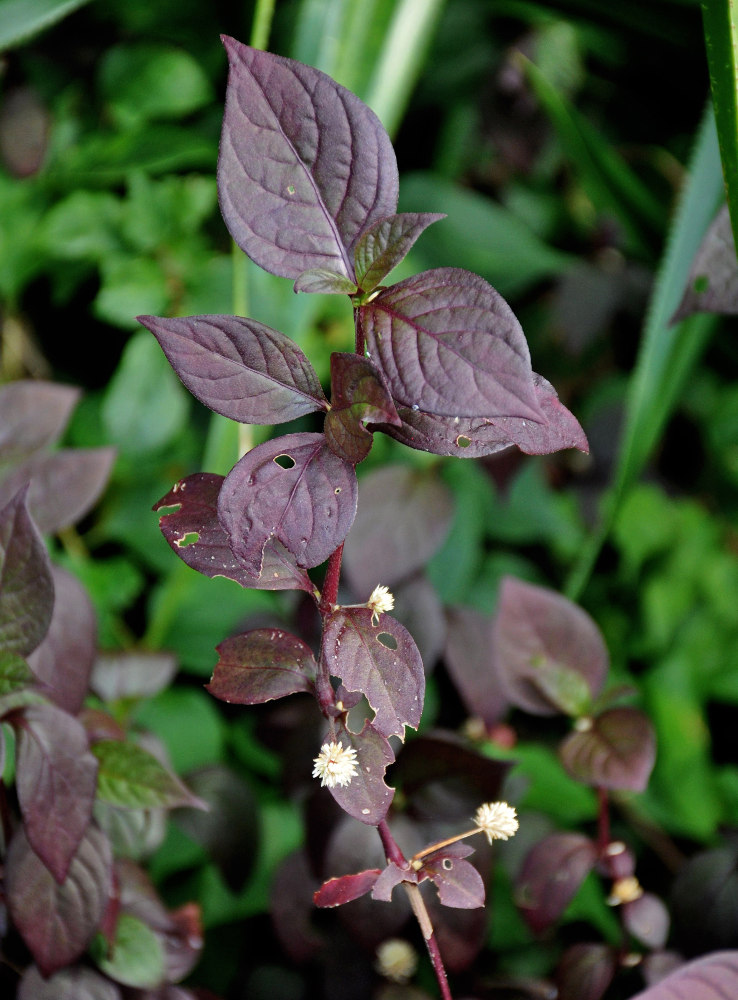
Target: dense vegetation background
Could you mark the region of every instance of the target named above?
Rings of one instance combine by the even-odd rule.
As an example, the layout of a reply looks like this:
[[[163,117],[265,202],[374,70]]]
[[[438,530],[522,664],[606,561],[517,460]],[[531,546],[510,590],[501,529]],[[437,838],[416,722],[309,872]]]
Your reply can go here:
[[[704,117],[709,87],[699,4],[688,0],[535,2],[531,0],[363,0],[278,0],[267,47],[325,70],[375,108],[395,140],[401,176],[401,210],[446,212],[413,250],[403,274],[437,266],[461,266],[480,273],[510,301],[527,334],[535,370],[545,374],[588,433],[592,453],[448,463],[441,473],[456,502],[450,533],[427,567],[436,602],[415,634],[460,605],[490,617],[505,573],[565,591],[586,608],[606,635],[614,684],[632,684],[657,730],[658,759],[648,792],[624,800],[617,820],[638,852],[640,881],[674,905],[670,944],[687,955],[738,944],[736,899],[720,907],[706,875],[684,890],[695,857],[721,881],[736,878],[738,673],[733,659],[738,630],[738,357],[733,319],[699,316],[674,329],[665,322],[679,303],[693,253],[719,204],[722,178]],[[0,54],[0,308],[3,382],[31,376],[79,386],[85,391],[65,436],[68,446],[115,445],[118,455],[108,488],[95,512],[53,541],[54,558],[83,580],[96,606],[102,650],[166,649],[177,657],[177,679],[153,696],[111,698],[119,715],[159,736],[177,772],[221,800],[204,828],[188,813],[136,848],[170,905],[196,899],[202,908],[207,944],[192,980],[225,997],[308,997],[318,980],[326,996],[364,996],[375,987],[358,977],[351,994],[338,967],[295,960],[321,950],[304,924],[286,922],[284,891],[272,931],[270,886],[280,863],[319,826],[305,826],[306,789],[296,777],[289,711],[230,710],[205,694],[217,642],[238,627],[307,617],[293,599],[198,576],[175,560],[150,509],[178,478],[201,469],[225,474],[242,447],[266,439],[269,429],[249,428],[247,436],[191,399],[136,314],[246,313],[295,337],[325,380],[330,350],[351,350],[353,324],[343,301],[294,294],[290,282],[266,275],[233,251],[218,211],[214,176],[227,65],[218,35],[252,38],[253,4],[194,0],[110,0],[88,4]],[[606,939],[615,932],[601,889],[589,882],[567,911],[562,936],[537,940],[514,913],[507,872],[495,884],[482,968],[508,977],[549,975],[562,946],[590,926]],[[555,765],[560,724],[513,714],[503,735],[527,749],[522,806],[546,825],[585,829],[596,817],[596,798]],[[434,663],[424,725],[463,730],[469,716],[445,669],[443,631],[426,637],[427,667]],[[364,473],[398,460],[426,468],[430,457],[402,452],[386,438],[376,443]],[[676,212],[696,147],[697,207]]]

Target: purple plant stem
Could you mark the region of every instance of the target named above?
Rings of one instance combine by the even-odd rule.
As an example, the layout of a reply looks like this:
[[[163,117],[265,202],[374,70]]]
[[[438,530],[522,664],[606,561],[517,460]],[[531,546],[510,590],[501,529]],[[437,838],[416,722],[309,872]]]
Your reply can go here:
[[[440,989],[442,1000],[453,1000],[450,990],[445,969],[438,944],[430,918],[418,886],[412,883],[404,882],[403,886],[408,896],[411,906],[420,926],[438,984]]]
[[[332,612],[337,602],[343,547],[342,542],[329,557],[319,607],[320,614],[324,617]]]
[[[353,311],[355,331],[355,353],[363,357],[365,350],[365,343],[361,321],[361,315],[358,307],[354,307]]]
[[[408,863],[390,831],[386,820],[382,820],[377,827],[383,846],[387,860],[402,868],[406,867]]]

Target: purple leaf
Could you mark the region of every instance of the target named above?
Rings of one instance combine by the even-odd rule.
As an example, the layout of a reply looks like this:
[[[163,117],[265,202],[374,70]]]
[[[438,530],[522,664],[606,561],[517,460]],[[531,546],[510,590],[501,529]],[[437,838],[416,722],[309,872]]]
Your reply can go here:
[[[609,665],[608,654],[597,625],[584,610],[554,591],[505,576],[501,586],[493,632],[493,655],[505,693],[513,704],[533,714],[548,715],[563,712],[572,715],[582,715],[602,689]]]
[[[302,640],[281,630],[264,628],[255,630],[226,639],[216,647],[220,657],[207,689],[214,696],[229,703],[244,704],[259,704],[294,693],[313,691],[317,665],[310,649]]]
[[[379,371],[366,359],[351,353],[332,353],[331,358],[331,378],[332,396],[331,409],[325,419],[324,431],[328,444],[337,455],[355,464],[363,460],[371,448],[372,438],[366,424],[399,424],[400,420],[389,392]]]
[[[444,658],[447,670],[470,716],[482,719],[488,729],[500,720],[509,706],[501,685],[491,653],[493,620],[470,608],[455,608],[447,613],[448,631]]]
[[[81,723],[66,712],[52,705],[40,704],[27,707],[13,719],[18,741],[17,790],[27,836],[34,851],[59,883],[63,882],[90,821],[96,788],[97,762],[89,751],[87,734]]]
[[[270,896],[271,917],[277,937],[285,952],[294,962],[302,963],[314,956],[324,942],[312,924],[311,919],[314,915],[313,894],[318,887],[304,848],[289,855],[278,865],[272,881]]]
[[[534,385],[528,348],[521,326],[503,298],[479,276],[460,269],[444,268],[421,273],[386,289],[359,310],[368,353],[385,375],[396,404],[444,416],[485,418],[511,416],[539,421],[543,419]]]
[[[592,718],[584,717],[578,720],[575,732],[571,733],[560,746],[559,753],[564,766],[574,778],[586,784],[612,789],[625,789],[642,792],[646,787],[655,761],[655,739],[652,727],[647,717],[637,709],[622,707],[608,710]]]
[[[378,877],[373,888],[372,895],[373,899],[384,902],[391,902],[394,888],[403,882],[418,883],[419,879],[418,873],[414,870],[406,870],[391,861]]]
[[[347,785],[330,787],[331,794],[341,808],[351,816],[369,825],[376,826],[385,818],[395,791],[387,786],[384,780],[386,768],[395,760],[389,742],[367,722],[360,733],[354,733],[344,726],[337,726],[337,741],[347,748],[351,746],[356,752],[356,764],[359,772]]]
[[[442,544],[449,530],[453,514],[453,499],[449,490],[440,478],[437,467],[420,470],[404,465],[393,465],[372,471],[362,478],[360,504],[356,519],[344,548],[344,567],[353,590],[358,594],[368,596],[378,583],[391,586],[423,567]]]
[[[445,906],[463,909],[472,909],[485,906],[485,890],[484,883],[477,869],[463,858],[474,852],[473,848],[465,844],[453,844],[430,855],[425,858],[422,871],[434,884],[438,891],[440,902]]]
[[[535,389],[539,405],[544,418],[542,422],[527,421],[516,417],[503,417],[493,421],[495,426],[509,435],[510,439],[522,452],[532,455],[543,455],[570,448],[575,448],[585,453],[589,452],[588,441],[579,423],[567,408],[559,401],[557,393],[551,384],[535,372],[533,376]]]
[[[294,284],[294,291],[297,293],[301,292],[327,294],[343,294],[352,295],[357,292],[357,287],[354,281],[334,272],[324,268],[312,268],[302,273],[296,280]]]
[[[340,678],[348,691],[362,691],[374,712],[373,729],[383,736],[396,735],[403,739],[405,724],[417,729],[421,717],[425,686],[425,677],[421,658],[413,639],[402,625],[385,613],[374,614],[367,608],[345,608],[333,613],[325,623],[323,639],[323,657],[332,675]]]
[[[357,483],[353,466],[333,453],[327,445],[323,434],[299,433],[277,438],[254,448],[243,457],[223,482],[218,502],[218,515],[230,539],[231,547],[251,574],[264,576],[264,547],[273,539],[283,544],[303,567],[310,568],[323,563],[345,538],[355,517],[357,498]]]
[[[0,459],[3,463],[27,457],[34,452],[55,443],[62,433],[79,396],[79,389],[46,382],[28,380],[6,384],[0,388]]]
[[[380,869],[371,869],[359,873],[332,878],[325,882],[314,894],[314,904],[319,907],[334,907],[354,900],[371,891],[380,873]]]
[[[691,1000],[727,1000],[738,995],[738,950],[715,952],[679,967],[664,979],[644,991],[637,994],[632,1000]]]
[[[28,506],[41,533],[54,533],[75,523],[91,509],[100,497],[107,482],[115,455],[114,448],[67,449],[48,454],[35,455],[13,469],[0,483],[0,504],[5,503],[29,481]]]
[[[50,561],[44,544],[26,506],[26,490],[22,489],[0,512],[0,644],[5,652],[26,656],[38,646],[47,632],[52,617],[54,590]]]
[[[80,710],[88,690],[90,676],[97,652],[97,631],[95,613],[87,593],[74,576],[58,567],[53,567],[55,602],[49,630],[41,644],[29,657],[29,665],[38,679],[46,685],[46,692],[57,705],[74,716]]]
[[[587,837],[577,833],[558,833],[545,837],[530,850],[516,879],[515,900],[526,921],[535,933],[539,933],[550,926],[559,918],[586,876],[595,865],[597,854],[595,846]]]
[[[17,1000],[121,1000],[121,994],[116,984],[89,967],[75,966],[63,969],[53,975],[48,979],[44,979],[36,966],[30,966],[24,974],[18,990]]]
[[[609,945],[589,943],[578,943],[566,949],[557,968],[556,979],[559,1000],[601,1000],[613,979],[617,966],[617,956]]]
[[[294,279],[309,269],[323,268],[353,281],[354,275],[350,250],[360,233],[370,224],[395,212],[398,193],[398,176],[394,152],[386,132],[374,113],[352,94],[319,71],[292,60],[247,47],[231,38],[224,37],[230,68],[218,166],[218,188],[222,215],[235,242],[260,266],[269,272]]]
[[[624,903],[621,908],[623,923],[627,931],[643,944],[652,949],[663,949],[669,935],[670,923],[669,911],[663,901],[653,893],[645,893],[633,901]]]
[[[272,589],[301,589],[311,594],[315,588],[305,572],[297,566],[293,557],[280,543],[273,539],[265,545],[261,577],[253,575],[246,570],[231,548],[227,533],[218,519],[217,504],[224,477],[208,473],[195,473],[176,483],[172,490],[154,506],[155,512],[167,508],[177,508],[160,516],[160,529],[172,549],[187,565],[210,578],[221,576],[233,580],[246,588]]]
[[[738,314],[738,266],[728,205],[724,205],[708,229],[692,262],[686,288],[681,302],[671,321],[675,323],[697,312],[711,312],[723,314]]]
[[[176,658],[171,653],[153,652],[140,650],[125,652],[102,652],[95,661],[90,682],[91,689],[106,703],[122,699],[152,697],[168,686],[176,674],[178,667]]]
[[[303,352],[286,336],[254,320],[224,315],[201,315],[182,318],[165,318],[139,315],[138,321],[153,333],[178,376],[194,396],[213,411],[240,422],[254,424],[276,424],[288,421],[311,412],[328,409],[318,376]]]
[[[354,252],[354,259],[356,279],[364,294],[372,291],[389,272],[402,261],[424,230],[434,222],[445,218],[444,214],[428,213],[402,213],[379,220],[363,232],[356,245]]]
[[[21,827],[17,830],[10,844],[5,865],[5,883],[11,916],[44,977],[49,976],[75,961],[85,951],[103,916],[110,892],[112,858],[108,840],[97,828],[89,826],[72,861],[66,881],[60,885],[33,851]]]

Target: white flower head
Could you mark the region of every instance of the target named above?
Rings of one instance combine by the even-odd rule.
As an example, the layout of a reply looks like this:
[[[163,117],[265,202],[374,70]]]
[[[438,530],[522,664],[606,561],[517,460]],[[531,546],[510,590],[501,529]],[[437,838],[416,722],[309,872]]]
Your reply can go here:
[[[344,748],[341,742],[330,742],[322,745],[320,753],[314,760],[314,768],[311,776],[321,778],[321,786],[335,787],[336,785],[347,786],[359,772],[355,762],[356,752],[353,747]]]
[[[378,972],[388,980],[400,984],[408,982],[415,973],[418,963],[417,953],[410,943],[403,939],[393,938],[384,941],[378,946],[376,967]]]
[[[473,821],[478,829],[485,834],[490,844],[496,839],[506,840],[515,834],[518,829],[519,825],[515,808],[502,801],[482,804],[477,810]]]
[[[379,585],[374,588],[367,602],[367,606],[372,612],[372,625],[378,625],[378,617],[380,613],[387,612],[393,609],[394,605],[394,596],[385,585]]]

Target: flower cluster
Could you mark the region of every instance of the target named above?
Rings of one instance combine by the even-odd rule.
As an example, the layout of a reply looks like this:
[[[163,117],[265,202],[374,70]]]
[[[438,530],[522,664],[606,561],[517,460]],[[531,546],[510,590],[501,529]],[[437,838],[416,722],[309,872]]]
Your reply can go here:
[[[379,614],[385,612],[392,610],[394,606],[394,596],[385,585],[377,585],[372,592],[367,602],[367,606],[372,612],[372,624],[376,626],[379,621]]]
[[[474,822],[478,830],[486,835],[490,845],[494,839],[506,840],[517,832],[519,825],[515,808],[502,801],[490,803],[485,803],[478,808],[474,817]]]
[[[334,787],[338,785],[347,786],[358,773],[358,769],[355,762],[356,752],[353,747],[344,748],[341,742],[330,742],[322,745],[320,753],[314,760],[314,767],[312,776],[321,778],[321,786]]]

